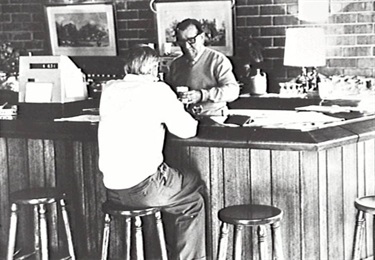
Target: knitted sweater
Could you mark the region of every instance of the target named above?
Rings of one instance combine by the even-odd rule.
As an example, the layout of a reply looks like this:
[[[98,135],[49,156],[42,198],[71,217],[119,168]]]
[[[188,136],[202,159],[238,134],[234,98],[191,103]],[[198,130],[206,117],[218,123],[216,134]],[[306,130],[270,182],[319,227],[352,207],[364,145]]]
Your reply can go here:
[[[166,80],[174,89],[178,86],[188,86],[192,90],[201,90],[202,94],[202,98],[201,102],[195,105],[202,105],[203,109],[202,114],[220,114],[222,110],[227,108],[226,104],[238,98],[240,89],[232,70],[232,65],[228,58],[223,54],[217,51],[205,47],[198,60],[193,63],[184,56],[181,56],[175,59],[172,63],[168,74]]]

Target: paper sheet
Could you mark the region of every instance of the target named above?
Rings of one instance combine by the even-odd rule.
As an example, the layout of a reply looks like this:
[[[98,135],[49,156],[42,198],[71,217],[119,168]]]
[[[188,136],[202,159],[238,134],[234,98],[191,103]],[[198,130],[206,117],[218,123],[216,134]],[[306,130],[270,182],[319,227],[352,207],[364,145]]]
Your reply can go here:
[[[78,115],[78,116],[62,118],[57,118],[53,120],[57,122],[65,121],[82,122],[99,122],[100,116],[98,115]]]
[[[51,102],[52,98],[52,95],[53,83],[41,82],[27,82],[26,85],[25,102],[32,102],[36,103]]]

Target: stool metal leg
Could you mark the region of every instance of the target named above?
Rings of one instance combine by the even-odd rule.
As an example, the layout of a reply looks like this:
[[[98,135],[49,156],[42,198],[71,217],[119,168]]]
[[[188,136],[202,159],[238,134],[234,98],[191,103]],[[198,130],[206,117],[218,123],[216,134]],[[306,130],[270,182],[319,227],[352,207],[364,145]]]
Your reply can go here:
[[[280,226],[280,222],[278,221],[272,224],[271,225],[272,234],[273,240],[272,238],[273,244],[273,260],[283,260],[284,258],[283,254],[282,241]]]
[[[365,218],[365,214],[363,211],[359,210],[358,210],[357,214],[355,231],[354,238],[353,250],[352,259],[355,260],[360,260],[361,246],[363,238],[363,234],[366,220]]]
[[[104,223],[103,236],[102,245],[101,260],[107,260],[108,254],[109,244],[110,226],[111,219],[109,215],[110,214],[105,214]]]
[[[258,237],[259,254],[259,258],[260,260],[264,260],[268,259],[267,255],[267,251],[266,234],[266,229],[264,225],[260,225],[259,227],[258,225],[258,231],[257,229]]]
[[[155,213],[156,224],[157,232],[160,244],[161,254],[161,259],[164,260],[168,260],[167,252],[166,247],[164,231],[163,224],[160,211],[159,211]]]
[[[217,255],[217,259],[220,260],[225,260],[226,258],[228,242],[228,237],[229,231],[228,224],[224,222],[222,222],[221,227],[219,241],[219,246]]]
[[[67,239],[68,249],[68,250],[71,260],[75,260],[76,259],[75,256],[73,244],[72,235],[69,222],[68,213],[67,213],[65,201],[62,198],[60,201],[62,215],[65,229]]]
[[[40,223],[40,227],[41,243],[41,250],[42,260],[47,260],[49,259],[48,252],[48,236],[47,231],[46,212],[46,206],[43,204],[39,204],[39,208],[40,220],[39,218]]]
[[[11,206],[10,227],[9,230],[8,251],[7,254],[7,260],[12,260],[13,258],[14,251],[15,247],[16,234],[17,228],[17,219],[18,221],[17,214],[17,206],[14,202]]]
[[[243,226],[241,225],[235,225],[234,234],[234,245],[233,250],[234,260],[241,260],[242,256],[242,236]]]
[[[142,226],[142,222],[140,217],[135,217],[135,234],[136,252],[136,259],[139,260],[144,260],[143,249],[143,245]]]
[[[130,217],[126,217],[125,220],[125,258],[126,260],[130,260],[131,258],[131,239],[131,219]]]

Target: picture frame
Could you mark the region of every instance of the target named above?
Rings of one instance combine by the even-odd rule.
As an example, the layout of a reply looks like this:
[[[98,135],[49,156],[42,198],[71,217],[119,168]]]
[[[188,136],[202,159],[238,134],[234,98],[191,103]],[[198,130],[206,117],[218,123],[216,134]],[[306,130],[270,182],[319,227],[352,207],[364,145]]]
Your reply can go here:
[[[45,10],[47,19],[52,55],[81,56],[116,56],[117,53],[115,29],[114,10],[112,3],[101,3],[99,4],[85,4],[63,5],[46,5]]]
[[[161,2],[155,3],[157,20],[158,42],[160,53],[160,55],[164,55],[164,46],[167,44],[172,46],[170,51],[173,54],[182,52],[175,42],[174,30],[177,23],[187,18],[194,18],[201,22],[206,32],[206,40],[205,45],[210,48],[214,49],[223,53],[228,56],[233,56],[233,15],[231,1],[192,1],[188,2]]]

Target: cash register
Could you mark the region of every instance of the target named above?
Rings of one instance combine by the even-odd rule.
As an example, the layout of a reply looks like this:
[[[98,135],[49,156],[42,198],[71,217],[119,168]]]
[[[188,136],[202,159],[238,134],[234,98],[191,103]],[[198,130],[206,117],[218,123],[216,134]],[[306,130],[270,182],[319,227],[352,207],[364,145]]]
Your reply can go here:
[[[69,57],[61,55],[62,56],[21,56],[19,63],[19,102],[36,103],[64,103],[88,99],[85,76],[79,67],[77,67]]]
[[[72,116],[80,114],[84,108],[92,106],[91,101],[88,97],[87,85],[85,75],[77,65],[67,56],[47,56],[21,56],[19,63],[19,88],[18,101],[19,113],[18,118],[33,119],[52,119],[67,116]]]

